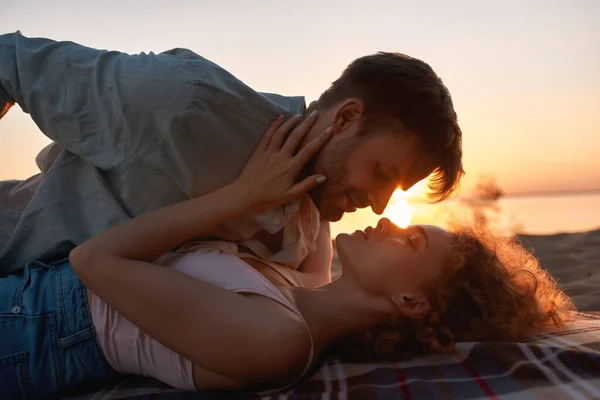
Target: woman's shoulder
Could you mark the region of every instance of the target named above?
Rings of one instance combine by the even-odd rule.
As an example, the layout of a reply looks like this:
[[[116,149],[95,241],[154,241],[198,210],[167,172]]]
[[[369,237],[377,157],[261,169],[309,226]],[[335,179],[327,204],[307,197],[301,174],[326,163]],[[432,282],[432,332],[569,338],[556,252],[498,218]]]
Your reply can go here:
[[[251,317],[262,323],[267,328],[263,340],[255,340],[247,344],[253,348],[253,356],[247,360],[239,360],[233,355],[229,355],[239,367],[247,366],[243,368],[232,368],[231,373],[216,371],[201,365],[194,365],[194,379],[198,390],[217,390],[228,389],[232,390],[281,387],[293,383],[305,373],[307,366],[312,360],[312,341],[307,326],[300,316],[277,302],[259,295],[243,295],[249,301],[258,305],[255,309],[259,312]],[[237,333],[239,340],[243,340],[243,328]]]
[[[244,296],[251,301],[261,304],[265,311],[270,310],[270,313],[277,316],[277,327],[287,334],[281,337],[280,345],[297,348],[299,354],[301,355],[305,352],[307,356],[312,347],[312,341],[309,329],[305,321],[298,313],[291,310],[287,307],[276,301],[261,295],[249,294]],[[292,355],[295,352],[290,350],[285,353]],[[308,357],[301,357],[306,361]]]

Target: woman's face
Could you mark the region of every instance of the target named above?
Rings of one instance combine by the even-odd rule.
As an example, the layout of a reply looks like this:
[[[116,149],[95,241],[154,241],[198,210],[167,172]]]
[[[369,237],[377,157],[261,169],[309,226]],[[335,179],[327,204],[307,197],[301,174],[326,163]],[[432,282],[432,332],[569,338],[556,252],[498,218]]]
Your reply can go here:
[[[429,283],[440,277],[451,248],[452,240],[452,235],[444,229],[435,226],[425,225],[412,225],[405,229],[398,227],[386,218],[382,218],[375,228],[369,227],[362,231],[357,231],[350,235],[344,234],[337,235],[336,242],[339,257],[344,272],[350,272],[356,276],[367,291],[377,295],[391,296],[400,294],[408,296],[420,291]]]

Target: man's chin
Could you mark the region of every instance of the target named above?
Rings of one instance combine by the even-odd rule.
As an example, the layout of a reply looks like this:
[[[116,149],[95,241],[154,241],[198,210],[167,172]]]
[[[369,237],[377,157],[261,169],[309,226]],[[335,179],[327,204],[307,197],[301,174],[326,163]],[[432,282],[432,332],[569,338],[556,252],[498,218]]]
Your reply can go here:
[[[344,211],[337,207],[330,201],[324,199],[322,195],[316,196],[315,193],[310,193],[313,202],[317,208],[321,217],[325,219],[330,222],[337,222],[343,217]]]
[[[328,208],[327,209],[323,209],[323,210],[319,209],[320,215],[325,219],[330,222],[336,222],[340,220],[343,216],[344,212],[336,208],[334,209]]]

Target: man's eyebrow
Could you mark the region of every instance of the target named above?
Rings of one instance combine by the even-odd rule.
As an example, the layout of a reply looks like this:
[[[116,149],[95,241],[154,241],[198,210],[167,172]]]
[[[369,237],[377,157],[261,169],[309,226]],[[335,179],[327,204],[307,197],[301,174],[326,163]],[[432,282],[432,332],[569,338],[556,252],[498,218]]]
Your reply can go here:
[[[426,247],[430,246],[429,245],[429,240],[428,235],[425,229],[421,226],[415,226],[414,229],[417,230],[422,233],[422,234],[425,239],[426,243]]]
[[[393,179],[396,183],[398,188],[404,191],[406,191],[416,184],[422,179],[414,179],[414,173],[409,172],[403,175],[400,174],[400,170],[395,164],[392,168]]]

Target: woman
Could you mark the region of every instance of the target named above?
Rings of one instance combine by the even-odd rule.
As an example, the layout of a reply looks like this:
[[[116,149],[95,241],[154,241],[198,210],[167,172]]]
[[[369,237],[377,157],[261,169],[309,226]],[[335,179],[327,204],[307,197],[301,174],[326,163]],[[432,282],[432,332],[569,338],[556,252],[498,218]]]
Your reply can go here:
[[[306,376],[322,354],[330,350],[350,359],[383,360],[421,352],[450,350],[455,340],[515,340],[552,324],[559,325],[571,304],[529,254],[514,245],[493,250],[481,239],[464,231],[451,233],[433,226],[414,226],[402,230],[383,218],[376,228],[338,236],[336,244],[344,274],[333,282],[312,289],[294,286],[257,259],[185,247],[176,252],[169,250],[229,219],[288,202],[324,180],[321,175],[294,182],[303,165],[328,138],[330,130],[296,152],[303,138],[300,129],[289,135],[279,120],[271,128],[237,180],[215,192],[135,218],[111,229],[74,249],[67,260],[49,265],[31,261],[23,273],[0,280],[0,393],[3,398],[43,398],[57,395],[87,381],[111,379],[117,372],[150,376],[185,390],[224,389],[277,390]]]

